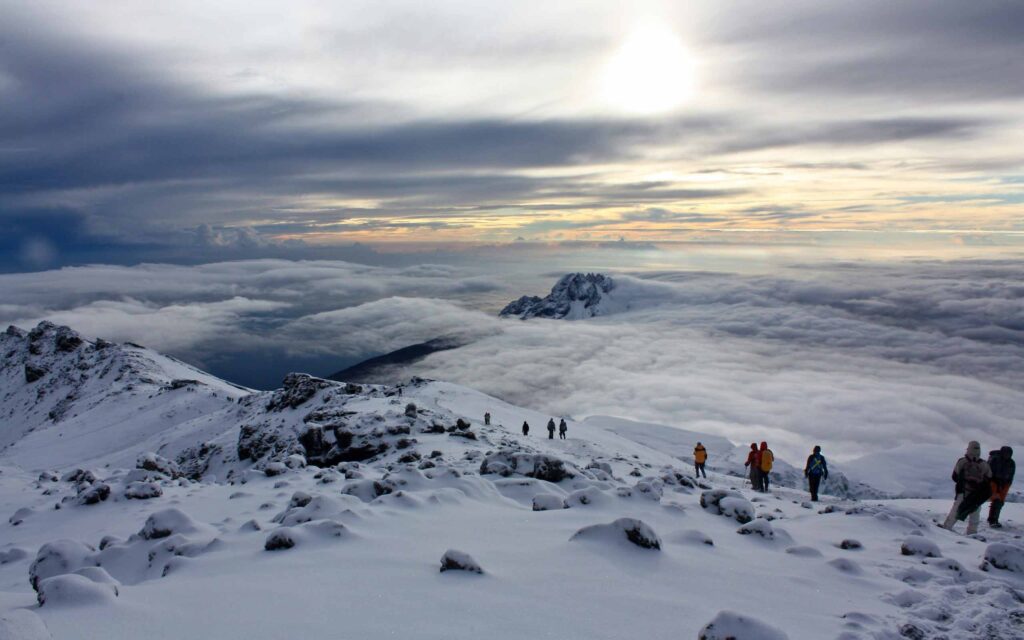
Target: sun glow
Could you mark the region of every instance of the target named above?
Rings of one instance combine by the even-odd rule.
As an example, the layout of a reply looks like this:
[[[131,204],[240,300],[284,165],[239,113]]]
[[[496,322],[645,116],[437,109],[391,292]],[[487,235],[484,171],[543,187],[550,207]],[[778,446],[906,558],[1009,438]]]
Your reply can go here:
[[[678,36],[671,28],[658,24],[645,24],[634,29],[608,62],[604,70],[601,90],[604,101],[617,110],[635,114],[655,114],[670,111],[680,106],[692,96],[696,85],[695,61]]]

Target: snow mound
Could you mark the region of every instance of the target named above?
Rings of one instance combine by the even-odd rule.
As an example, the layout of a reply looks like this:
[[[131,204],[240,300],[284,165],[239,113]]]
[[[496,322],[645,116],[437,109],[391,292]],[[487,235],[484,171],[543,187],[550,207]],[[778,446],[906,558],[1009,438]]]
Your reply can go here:
[[[755,535],[768,540],[773,540],[775,537],[775,532],[770,522],[760,519],[742,525],[737,530],[737,534],[751,536]]]
[[[57,606],[81,606],[113,603],[118,595],[117,585],[95,582],[84,576],[76,574],[62,574],[40,581],[37,597],[40,606],[48,607]]]
[[[16,609],[0,614],[0,638],[7,640],[52,640],[52,637],[42,620],[36,613],[27,609]]]
[[[535,317],[572,320],[589,318],[613,312],[614,301],[610,297],[617,284],[611,277],[594,273],[573,273],[562,276],[552,288],[549,294],[543,298],[536,296],[523,296],[504,307],[499,315],[504,317],[513,316],[524,320]]]
[[[208,527],[197,522],[181,510],[174,508],[169,508],[152,514],[148,517],[138,535],[143,539],[152,540],[167,537],[173,534],[189,534],[208,531]]]
[[[556,457],[543,454],[533,454],[521,452],[511,449],[504,449],[498,452],[486,456],[480,466],[480,475],[495,474],[503,476],[520,475],[556,483],[575,477],[581,472],[570,464]]]
[[[271,532],[266,538],[264,548],[268,551],[290,549],[297,546],[311,542],[319,542],[351,537],[351,532],[343,523],[327,519],[323,519],[305,523],[297,526],[283,526]]]
[[[143,500],[156,498],[163,495],[163,491],[160,485],[154,482],[146,482],[136,481],[128,484],[125,489],[124,494],[125,498]]]
[[[710,512],[735,519],[739,524],[746,524],[754,519],[755,510],[751,502],[745,499],[739,492],[719,489],[702,492],[700,499],[701,507]]]
[[[532,502],[532,507],[533,511],[560,510],[570,508],[566,501],[560,496],[553,494],[543,493],[535,495]]]
[[[449,548],[444,554],[441,559],[440,572],[453,571],[464,571],[479,574],[484,574],[481,566],[467,553]]]
[[[671,536],[670,541],[679,543],[697,545],[714,546],[713,540],[710,536],[703,532],[695,529],[690,529]]]
[[[95,549],[75,540],[63,539],[44,544],[38,551],[35,559],[29,569],[30,584],[38,592],[40,582],[51,577],[72,572],[82,567],[93,563],[91,557]]]
[[[754,618],[729,611],[721,611],[707,624],[701,630],[698,636],[699,640],[789,640],[788,635],[780,630]]]
[[[910,535],[905,538],[900,547],[901,554],[905,556],[919,556],[935,558],[942,558],[942,553],[936,543],[919,535]]]
[[[579,529],[569,540],[598,540],[618,543],[624,540],[640,548],[652,550],[661,550],[661,540],[654,530],[643,521],[633,518],[620,518],[610,523],[593,525]]]
[[[1018,573],[1024,573],[1024,548],[1006,543],[992,543],[986,549],[984,555],[984,561],[995,568]]]

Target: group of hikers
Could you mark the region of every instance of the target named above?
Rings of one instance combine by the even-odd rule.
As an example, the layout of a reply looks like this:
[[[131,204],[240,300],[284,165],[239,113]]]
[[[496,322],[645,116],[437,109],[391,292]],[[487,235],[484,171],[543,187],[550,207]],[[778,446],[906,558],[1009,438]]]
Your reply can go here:
[[[557,428],[558,429],[559,439],[566,439],[568,427],[564,418],[561,418]],[[554,435],[556,430],[556,426],[553,417],[547,422],[548,439],[554,439]],[[524,421],[522,427],[522,433],[525,437],[529,435],[530,427],[527,421]]]
[[[1012,457],[1012,447],[1005,446],[991,452],[987,461],[982,460],[980,443],[971,440],[964,456],[957,461],[951,477],[955,485],[955,501],[942,527],[952,530],[958,521],[968,520],[966,534],[977,533],[981,509],[985,502],[990,502],[988,524],[993,528],[1001,528],[999,518],[1015,474],[1015,463]],[[774,453],[763,440],[759,445],[752,443],[744,466],[749,469],[749,478],[754,491],[769,493],[771,471],[774,465]],[[828,465],[819,445],[814,447],[806,462],[804,471],[812,501],[818,502],[821,483],[829,478]],[[708,453],[702,442],[697,442],[693,453],[695,476],[707,478],[706,467]],[[565,440],[568,428],[563,417],[557,426],[559,438]],[[556,422],[551,418],[547,423],[548,439],[555,439]],[[530,427],[525,420],[522,425],[522,435],[529,436]],[[490,425],[490,414],[486,413],[484,422]]]
[[[976,533],[979,525],[981,508],[989,501],[988,525],[993,528],[1001,528],[999,517],[1015,475],[1015,462],[1012,458],[1013,451],[1011,447],[1007,446],[991,451],[987,461],[981,458],[981,445],[976,441],[971,441],[968,445],[964,456],[959,459],[953,468],[952,479],[955,485],[955,500],[942,527],[952,530],[958,521],[967,520],[967,536]]]

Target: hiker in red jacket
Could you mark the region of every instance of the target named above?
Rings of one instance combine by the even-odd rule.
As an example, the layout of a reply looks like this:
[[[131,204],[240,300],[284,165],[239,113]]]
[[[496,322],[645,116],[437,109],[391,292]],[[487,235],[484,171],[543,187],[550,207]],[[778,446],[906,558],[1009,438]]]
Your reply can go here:
[[[756,443],[751,443],[751,450],[745,463],[745,466],[749,467],[749,477],[755,491],[761,491],[762,487],[761,474],[761,455]]]

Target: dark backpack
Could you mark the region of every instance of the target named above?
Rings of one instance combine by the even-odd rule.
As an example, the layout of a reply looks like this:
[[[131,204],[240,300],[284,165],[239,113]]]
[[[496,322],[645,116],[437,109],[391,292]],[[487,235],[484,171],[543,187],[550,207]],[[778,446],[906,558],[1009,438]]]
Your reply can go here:
[[[995,451],[990,455],[989,462],[993,480],[1000,484],[1006,484],[1011,483],[1015,473],[1015,463],[1013,459],[1005,457],[1000,451]]]
[[[811,455],[808,466],[808,475],[815,476],[823,475],[825,472],[825,461],[823,456],[819,454]]]

